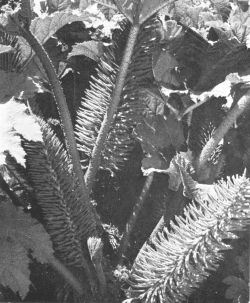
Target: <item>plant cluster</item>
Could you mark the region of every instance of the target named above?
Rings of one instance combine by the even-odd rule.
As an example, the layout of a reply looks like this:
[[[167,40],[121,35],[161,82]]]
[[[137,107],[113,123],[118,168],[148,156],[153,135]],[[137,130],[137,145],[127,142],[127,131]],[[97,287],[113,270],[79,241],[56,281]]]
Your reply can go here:
[[[136,0],[79,1],[63,0],[32,1],[20,0],[2,4],[0,14],[0,222],[0,270],[1,300],[20,300],[55,299],[65,302],[126,302],[165,303],[184,302],[187,298],[195,303],[208,302],[199,295],[222,265],[225,256],[235,260],[234,271],[226,270],[219,281],[224,284],[223,296],[236,302],[247,303],[249,297],[248,280],[250,205],[249,109],[250,99],[250,7],[247,1],[213,0]],[[38,287],[41,274],[52,290],[49,297],[39,294],[48,286]],[[244,249],[243,253],[238,251],[241,244]],[[234,256],[227,253],[232,247]]]

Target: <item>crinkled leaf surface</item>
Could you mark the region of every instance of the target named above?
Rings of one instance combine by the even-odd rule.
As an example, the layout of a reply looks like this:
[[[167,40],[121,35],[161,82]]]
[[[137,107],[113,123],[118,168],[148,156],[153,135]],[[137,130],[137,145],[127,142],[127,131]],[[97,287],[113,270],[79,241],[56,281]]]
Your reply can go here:
[[[27,295],[31,283],[29,265],[30,260],[28,257],[29,250],[31,250],[33,257],[42,263],[49,261],[53,254],[52,244],[48,235],[41,224],[39,223],[28,214],[25,214],[22,209],[18,209],[10,203],[1,202],[0,207],[0,239],[1,243],[0,250],[0,283],[4,286],[10,287],[15,292],[19,292],[22,299]]]
[[[88,13],[82,12],[75,10],[69,11],[60,11],[50,15],[48,15],[44,18],[38,17],[32,20],[30,27],[30,31],[34,34],[40,43],[43,44],[61,28],[65,25],[73,22],[80,21],[84,22],[86,21],[90,21]],[[32,52],[31,48],[24,38],[19,37],[19,42],[21,46],[23,56],[26,60],[30,56]]]
[[[12,100],[4,104],[0,104],[0,123],[1,127],[0,130],[0,165],[5,164],[5,157],[4,152],[9,152],[15,159],[16,157],[17,162],[23,165],[25,164],[25,158],[24,160],[25,153],[21,145],[21,140],[19,134],[28,140],[38,141],[42,141],[42,136],[39,125],[37,123],[34,117],[26,113],[27,109],[25,105],[17,102],[12,99]]]
[[[61,28],[67,24],[79,21],[84,23],[86,27],[91,27],[96,28],[101,27],[104,35],[109,36],[111,33],[111,29],[118,27],[118,21],[122,18],[118,18],[109,21],[105,18],[104,14],[99,11],[96,4],[92,6],[83,11],[77,9],[73,10],[62,10],[46,16],[44,18],[40,17],[35,18],[31,21],[30,30],[36,37],[41,44],[43,44],[51,37]],[[21,37],[19,37],[19,42],[21,47],[23,58],[24,60],[29,58],[32,54],[32,50],[29,44]]]
[[[68,58],[69,58],[73,56],[79,56],[83,55],[95,61],[98,61],[102,55],[103,53],[102,43],[98,41],[85,41],[87,42],[78,43],[74,45],[71,52],[69,53]]]
[[[0,79],[1,77],[0,86],[0,103],[4,103],[8,101],[13,97],[24,98],[28,98],[34,96],[34,93],[38,92],[42,92],[44,91],[37,78],[27,77],[26,73],[6,72],[2,70],[0,70]]]

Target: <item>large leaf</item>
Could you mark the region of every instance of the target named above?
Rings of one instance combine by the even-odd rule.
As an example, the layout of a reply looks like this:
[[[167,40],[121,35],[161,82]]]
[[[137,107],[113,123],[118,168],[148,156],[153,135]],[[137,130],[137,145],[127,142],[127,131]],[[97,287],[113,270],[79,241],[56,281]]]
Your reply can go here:
[[[4,104],[0,104],[0,122],[1,126],[0,131],[0,165],[5,164],[5,152],[9,152],[15,159],[16,157],[17,162],[23,165],[26,163],[24,159],[25,153],[21,145],[21,140],[19,135],[29,140],[40,141],[42,140],[41,132],[38,124],[33,116],[27,114],[27,107],[23,104],[17,102],[12,99],[12,100]]]
[[[146,21],[149,17],[153,15],[159,10],[165,6],[170,4],[170,3],[174,1],[168,0],[170,1],[158,0],[153,1],[149,0],[143,0],[139,1],[139,0],[135,1],[131,0],[116,0],[115,2],[118,8],[133,24],[137,9],[137,6],[139,11],[139,23],[141,24]],[[139,7],[138,7],[138,2],[139,3]]]
[[[88,13],[76,11],[63,11],[48,15],[44,18],[38,17],[32,20],[30,27],[30,31],[34,34],[40,43],[43,44],[51,37],[61,28],[65,25],[74,22],[78,21],[85,22],[90,22],[89,15]],[[21,46],[22,52],[24,59],[28,59],[32,52],[30,45],[26,41],[26,40],[19,36],[19,41]]]
[[[30,277],[29,262],[31,261],[28,256],[29,250],[31,250],[32,256],[42,263],[49,262],[53,255],[52,244],[48,235],[40,223],[39,223],[28,214],[25,214],[22,210],[15,207],[10,203],[1,202],[0,207],[0,239],[1,243],[0,250],[0,282],[3,286],[10,287],[15,292],[19,292],[22,299],[26,296],[29,290],[29,286],[31,285]]]

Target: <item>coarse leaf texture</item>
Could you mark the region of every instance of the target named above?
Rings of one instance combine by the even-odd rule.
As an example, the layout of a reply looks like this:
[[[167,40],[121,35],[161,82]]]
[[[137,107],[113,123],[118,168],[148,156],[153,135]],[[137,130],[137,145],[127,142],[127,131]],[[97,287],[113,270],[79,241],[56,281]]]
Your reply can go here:
[[[44,18],[38,17],[32,20],[30,26],[30,30],[40,43],[43,44],[51,37],[61,28],[65,25],[74,22],[78,21],[85,22],[90,22],[89,15],[88,13],[74,10],[75,11],[60,11],[50,15],[45,16]],[[29,59],[32,54],[32,49],[30,45],[26,41],[26,40],[19,36],[19,41],[24,59],[25,60]]]
[[[58,139],[52,132],[47,125],[41,122],[41,127],[43,134],[43,142],[24,141],[23,143],[27,156],[26,155],[27,170],[35,191],[38,203],[42,210],[46,223],[46,228],[52,239],[56,253],[66,264],[78,267],[82,267],[85,261],[84,249],[86,249],[88,237],[95,235],[96,230],[95,221],[88,205],[84,203],[76,177],[72,175],[71,167],[71,163],[63,147]]]
[[[157,21],[154,17],[141,29],[135,46],[121,98],[119,107],[113,125],[112,125],[103,149],[101,167],[113,171],[120,168],[129,155],[134,146],[135,141],[132,133],[135,125],[141,118],[142,112],[145,107],[144,102],[140,95],[139,88],[153,81],[153,77],[151,65],[151,56],[156,37],[156,33],[154,27]],[[129,24],[121,24],[122,29],[114,34],[115,46],[105,49],[97,70],[97,76],[93,77],[90,85],[90,89],[86,91],[86,95],[81,104],[78,114],[76,125],[76,134],[78,142],[78,148],[89,158],[96,141],[97,136],[107,108],[110,104],[118,70],[124,48],[124,36],[128,36]]]
[[[22,209],[19,209],[14,206],[8,200],[8,203],[2,201],[0,205],[0,226],[1,224],[0,233],[1,244],[0,253],[0,284],[6,287],[10,287],[13,292],[18,292],[22,299],[26,296],[29,290],[29,286],[31,285],[29,264],[31,260],[28,256],[30,250],[31,250],[32,256],[42,263],[49,262],[53,254],[52,244],[48,235],[41,224],[39,223],[28,214],[25,214]]]
[[[216,269],[223,256],[222,251],[230,248],[230,245],[225,244],[222,240],[229,239],[233,239],[237,236],[231,231],[237,231],[242,229],[249,224],[250,213],[249,212],[249,201],[250,181],[243,176],[237,176],[226,181],[222,181],[214,186],[217,196],[216,198],[210,197],[205,200],[200,199],[198,205],[194,202],[185,208],[183,217],[175,217],[175,223],[171,222],[171,231],[166,228],[155,237],[151,244],[146,244],[139,253],[132,268],[129,279],[130,287],[128,294],[128,298],[140,299],[141,302],[183,302],[201,282],[208,276],[210,271]]]
[[[21,145],[21,139],[19,135],[23,137],[28,140],[38,141],[42,139],[41,131],[34,117],[28,114],[27,113],[27,108],[24,104],[16,102],[13,98],[12,100],[4,104],[0,104],[0,122],[1,126],[0,131],[0,165],[3,165],[5,162],[5,152],[9,152],[11,156],[12,156],[16,159],[18,163],[24,166],[25,164],[25,158],[24,160],[25,153]]]

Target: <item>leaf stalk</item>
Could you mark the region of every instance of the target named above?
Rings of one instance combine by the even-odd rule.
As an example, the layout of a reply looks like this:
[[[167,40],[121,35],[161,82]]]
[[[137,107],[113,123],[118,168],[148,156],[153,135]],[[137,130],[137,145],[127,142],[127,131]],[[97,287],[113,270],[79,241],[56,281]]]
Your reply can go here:
[[[120,101],[127,74],[131,60],[134,48],[139,30],[139,24],[133,24],[130,30],[126,46],[121,64],[119,70],[116,81],[114,90],[112,96],[111,101],[108,107],[101,126],[99,132],[95,145],[93,149],[91,157],[87,170],[85,174],[85,180],[88,191],[88,195],[91,192],[95,179],[96,174],[99,168],[101,160],[101,156],[106,139],[111,126],[114,121],[116,112]]]
[[[81,167],[79,153],[78,154],[74,133],[72,122],[70,114],[64,93],[57,75],[52,63],[47,53],[44,48],[37,39],[30,31],[25,29],[19,25],[19,28],[21,36],[26,39],[29,44],[35,52],[41,62],[46,73],[57,105],[61,121],[63,126],[62,126],[66,141],[68,151],[70,156],[72,160],[73,167],[73,171],[79,182],[84,200],[85,203],[90,205],[86,187],[84,180],[83,173]]]

